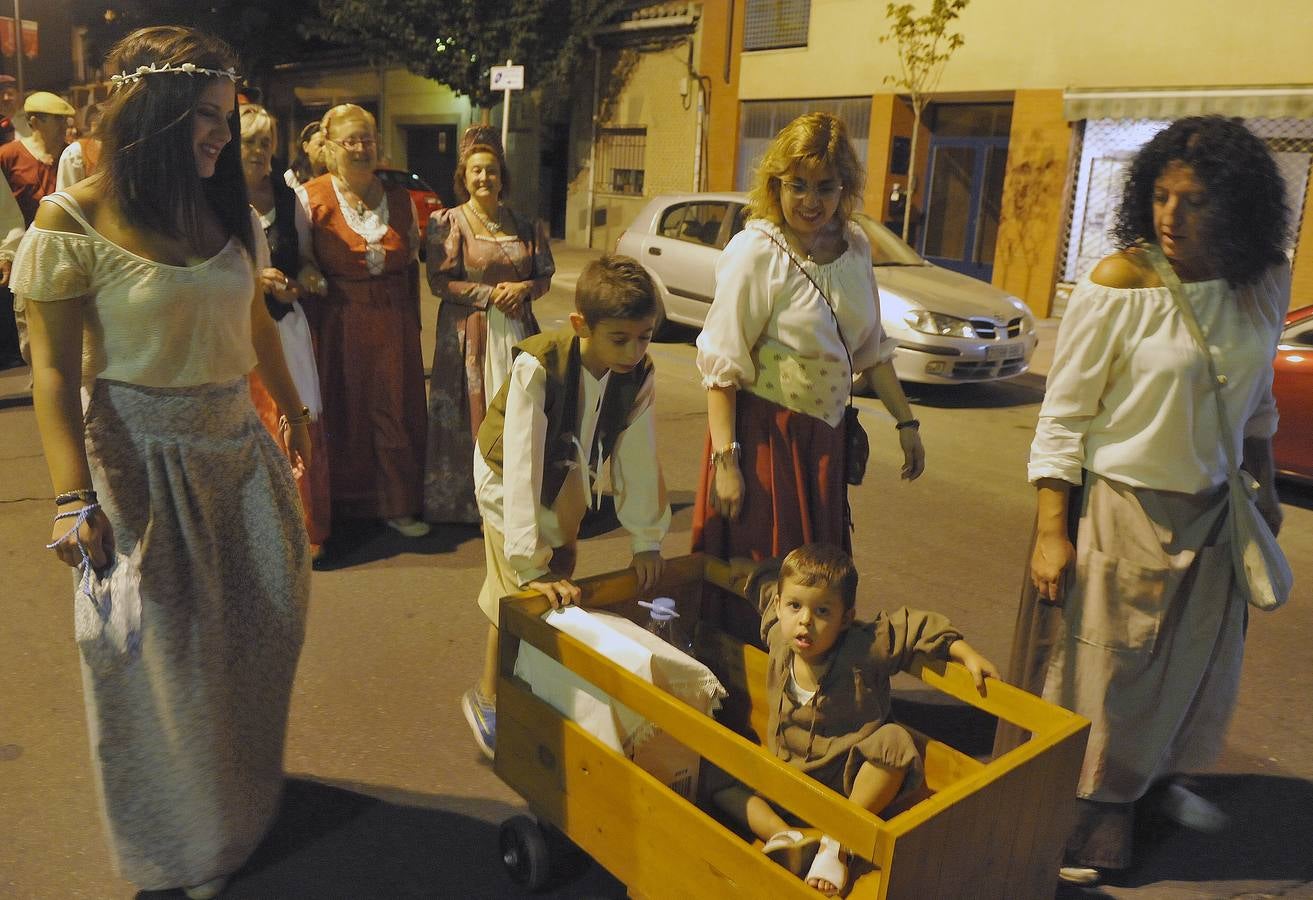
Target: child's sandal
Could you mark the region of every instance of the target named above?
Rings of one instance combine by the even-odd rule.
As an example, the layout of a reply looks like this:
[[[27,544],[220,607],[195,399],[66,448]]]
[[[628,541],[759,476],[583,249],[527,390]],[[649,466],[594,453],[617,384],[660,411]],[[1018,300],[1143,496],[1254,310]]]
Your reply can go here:
[[[789,870],[792,874],[801,876],[813,859],[819,847],[819,839],[815,836],[807,836],[796,830],[786,830],[775,833],[762,847],[763,853],[774,862]]]
[[[822,890],[813,882],[823,880],[835,886],[834,891],[821,891],[829,896],[838,896],[844,889],[847,882],[847,867],[842,858],[843,852],[837,840],[828,836],[821,836],[818,850],[804,879],[806,883],[816,889]]]

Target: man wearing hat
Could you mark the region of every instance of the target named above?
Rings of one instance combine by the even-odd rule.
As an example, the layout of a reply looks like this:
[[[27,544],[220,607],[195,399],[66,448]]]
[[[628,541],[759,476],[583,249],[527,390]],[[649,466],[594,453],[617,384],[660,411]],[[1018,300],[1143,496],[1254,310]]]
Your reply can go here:
[[[22,214],[24,228],[30,226],[42,198],[56,190],[57,162],[66,145],[68,119],[76,113],[73,107],[59,96],[48,92],[35,92],[27,97],[23,107],[32,132],[0,146],[0,167]],[[23,343],[21,321],[15,323],[12,296],[6,286],[0,293],[0,365],[13,362],[13,351],[19,348],[9,345]],[[7,263],[0,247],[0,285],[7,284],[11,256]]]
[[[14,117],[18,107],[18,91],[17,82],[13,75],[0,74],[0,145],[7,144],[15,138],[15,126]]]

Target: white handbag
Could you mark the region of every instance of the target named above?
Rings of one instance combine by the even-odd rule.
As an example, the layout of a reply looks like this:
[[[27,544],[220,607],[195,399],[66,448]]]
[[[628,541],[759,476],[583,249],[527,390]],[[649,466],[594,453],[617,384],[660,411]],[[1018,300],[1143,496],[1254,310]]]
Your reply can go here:
[[[1274,533],[1257,507],[1256,500],[1259,482],[1236,461],[1221,391],[1223,381],[1216,371],[1214,360],[1192,309],[1184,298],[1181,282],[1157,245],[1145,243],[1143,247],[1162,281],[1168,288],[1180,312],[1183,321],[1207,361],[1228,467],[1229,504],[1228,515],[1234,568],[1238,585],[1252,606],[1267,611],[1277,609],[1288,600],[1293,584],[1293,573]]]

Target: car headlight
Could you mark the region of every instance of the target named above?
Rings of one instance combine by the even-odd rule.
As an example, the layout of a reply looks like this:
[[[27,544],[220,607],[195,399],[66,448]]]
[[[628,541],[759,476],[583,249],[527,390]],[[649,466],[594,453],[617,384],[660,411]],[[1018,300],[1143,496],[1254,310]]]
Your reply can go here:
[[[1037,329],[1037,319],[1024,303],[1021,307],[1023,332],[1027,334],[1034,334]]]
[[[970,338],[975,339],[977,335],[969,320],[921,309],[909,309],[904,315],[904,319],[910,327],[919,332],[932,335]]]

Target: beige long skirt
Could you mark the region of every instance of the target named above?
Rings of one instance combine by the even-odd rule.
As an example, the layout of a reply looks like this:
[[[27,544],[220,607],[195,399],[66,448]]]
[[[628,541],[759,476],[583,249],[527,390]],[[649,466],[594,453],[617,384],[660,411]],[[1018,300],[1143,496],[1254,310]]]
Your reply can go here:
[[[1166,775],[1208,767],[1219,756],[1238,692],[1247,612],[1245,601],[1236,588],[1225,521],[1228,500],[1225,487],[1194,495],[1134,488],[1088,473],[1076,542],[1077,564],[1052,641],[1042,696],[1091,719],[1092,728],[1078,787],[1078,796],[1103,803],[1130,803],[1143,796],[1152,783]]]
[[[113,861],[122,877],[149,891],[198,884],[239,868],[261,840],[277,813],[283,782],[282,757],[292,682],[304,632],[309,585],[308,543],[290,465],[258,420],[245,380],[183,389],[151,388],[101,380],[96,383],[86,415],[86,440],[94,485],[113,527],[118,553],[141,552],[142,649],[138,660],[107,668],[84,657],[82,668],[93,764]]]

